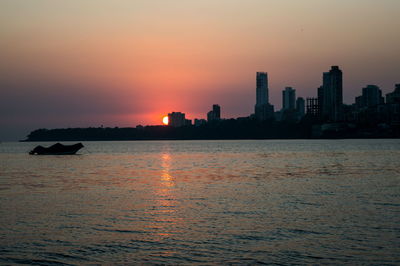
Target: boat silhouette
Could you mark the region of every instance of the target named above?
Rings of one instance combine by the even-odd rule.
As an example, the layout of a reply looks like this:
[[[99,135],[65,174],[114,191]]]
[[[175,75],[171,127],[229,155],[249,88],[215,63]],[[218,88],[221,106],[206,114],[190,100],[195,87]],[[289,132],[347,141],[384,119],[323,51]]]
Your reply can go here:
[[[36,147],[28,153],[31,155],[72,155],[76,153],[79,150],[84,147],[82,143],[78,143],[71,145],[64,145],[60,143],[57,143],[49,147],[44,147],[40,145],[36,146]]]

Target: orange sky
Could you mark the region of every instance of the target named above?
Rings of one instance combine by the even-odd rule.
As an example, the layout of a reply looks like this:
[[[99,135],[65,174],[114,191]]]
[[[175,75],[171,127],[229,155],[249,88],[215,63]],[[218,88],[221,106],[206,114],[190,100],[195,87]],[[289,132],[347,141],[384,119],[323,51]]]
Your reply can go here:
[[[351,104],[366,84],[378,84],[385,93],[392,91],[400,76],[400,21],[398,17],[400,0],[338,0],[334,1],[316,0],[293,1],[289,0],[220,0],[184,1],[173,0],[139,1],[64,1],[42,0],[35,1],[3,0],[0,4],[0,127],[5,129],[0,137],[6,139],[17,131],[21,139],[31,130],[41,127],[94,126],[134,126],[138,124],[161,124],[162,115],[172,111],[183,111],[190,118],[204,118],[213,103],[221,104],[223,117],[247,116],[252,113],[255,100],[255,71],[268,71],[270,80],[270,102],[280,109],[281,91],[285,86],[295,87],[297,96],[310,97],[316,95],[316,89],[321,83],[321,74],[333,65],[339,65],[344,71],[344,101]]]

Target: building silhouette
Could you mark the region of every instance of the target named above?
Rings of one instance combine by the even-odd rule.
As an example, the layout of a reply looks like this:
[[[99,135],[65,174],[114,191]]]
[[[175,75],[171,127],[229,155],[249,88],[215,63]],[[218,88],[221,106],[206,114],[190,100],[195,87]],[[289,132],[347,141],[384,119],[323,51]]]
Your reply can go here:
[[[319,103],[319,99],[317,98],[307,98],[306,101],[306,114],[311,117],[316,118],[320,118],[321,114],[320,112],[321,110]]]
[[[273,118],[274,116],[274,107],[270,104],[269,103],[268,80],[268,76],[267,72],[257,72],[256,75],[256,96],[255,115],[256,119],[262,121]]]
[[[304,98],[300,97],[298,97],[296,101],[296,110],[300,119],[301,118],[305,115],[305,102]]]
[[[395,90],[393,92],[386,94],[386,103],[389,104],[400,104],[400,84],[396,84],[395,86]]]
[[[215,121],[219,121],[221,118],[221,114],[220,116],[221,110],[221,109],[219,105],[218,104],[214,104],[213,107],[213,109],[207,113],[207,121],[210,122]]]
[[[382,92],[377,85],[367,85],[366,87],[362,89],[362,95],[355,98],[355,102],[357,109],[364,108],[375,106],[384,103],[384,99],[382,96]]]
[[[295,109],[295,107],[296,91],[291,87],[286,87],[285,90],[282,91],[282,110],[290,110]]]
[[[386,104],[387,120],[394,124],[400,125],[400,84],[396,84],[393,92],[389,93],[386,94]]]
[[[173,113],[169,113],[168,116],[169,121],[168,125],[174,127],[180,127],[186,125],[187,122],[185,118],[185,114],[180,112],[171,112]]]
[[[324,97],[324,91],[323,86],[320,86],[317,90],[317,95],[318,113],[317,111],[319,118],[322,118],[322,114]]]
[[[343,92],[343,83],[342,72],[338,66],[332,66],[330,72],[323,72],[323,84],[318,96],[323,100],[319,103],[321,108],[322,112],[323,119],[334,121],[338,121],[342,119]]]
[[[269,101],[268,82],[268,76],[267,72],[257,72],[256,75],[256,106],[260,106],[268,103]]]
[[[198,127],[199,126],[205,125],[207,122],[205,119],[194,119],[194,126]]]

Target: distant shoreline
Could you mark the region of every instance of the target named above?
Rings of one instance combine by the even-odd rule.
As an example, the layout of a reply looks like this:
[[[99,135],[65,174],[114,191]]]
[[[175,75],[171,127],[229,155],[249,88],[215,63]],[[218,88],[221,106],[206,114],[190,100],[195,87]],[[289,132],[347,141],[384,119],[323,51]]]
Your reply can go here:
[[[29,143],[48,142],[52,142],[56,141],[61,142],[75,142],[79,141],[92,142],[122,142],[151,141],[226,141],[255,140],[352,140],[350,139],[356,140],[379,139],[400,139],[400,137],[360,137],[356,138],[271,138],[265,139],[267,138],[261,139],[223,139],[141,139],[121,140],[117,139],[113,140],[84,140],[86,139],[76,140],[28,140],[8,141],[4,141],[1,143],[14,142]]]
[[[208,124],[201,126],[185,126],[181,127],[161,126],[153,126],[121,128],[102,128],[104,127],[43,129],[38,129],[31,132],[26,139],[20,140],[20,142],[63,141],[150,141],[183,140],[270,140],[323,139],[395,139],[400,138],[400,125],[394,125],[365,126],[346,123],[334,123],[316,124],[304,122],[300,123],[286,123],[271,121],[264,123],[260,123],[249,120],[242,121],[232,119]]]

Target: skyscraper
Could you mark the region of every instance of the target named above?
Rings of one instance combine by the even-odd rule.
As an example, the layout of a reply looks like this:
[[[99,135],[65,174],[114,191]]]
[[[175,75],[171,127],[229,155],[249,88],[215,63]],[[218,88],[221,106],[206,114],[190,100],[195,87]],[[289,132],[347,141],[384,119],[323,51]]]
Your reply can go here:
[[[218,104],[214,104],[213,107],[213,109],[207,113],[207,118],[208,122],[216,121],[220,120],[221,116],[220,114],[221,110],[220,106]]]
[[[300,97],[298,97],[296,101],[296,110],[300,118],[302,118],[305,114],[305,102],[304,98]]]
[[[320,102],[322,109],[322,114],[323,118],[332,121],[337,121],[341,120],[342,116],[343,94],[343,89],[342,72],[338,66],[332,66],[330,71],[323,73],[322,100],[322,105]]]
[[[285,90],[282,91],[282,110],[294,110],[295,108],[295,103],[296,95],[295,90],[291,87],[286,87]]]
[[[268,85],[268,76],[267,72],[257,72],[256,75],[256,95],[255,116],[257,120],[263,121],[274,117],[274,110],[273,106],[269,104]]]
[[[219,105],[218,104],[214,104],[213,107],[213,111],[214,117],[216,120],[220,120],[221,116],[221,109]]]
[[[261,106],[261,105],[269,103],[268,86],[268,76],[267,72],[257,72],[256,75],[256,106]]]

